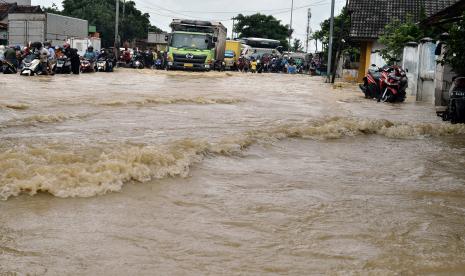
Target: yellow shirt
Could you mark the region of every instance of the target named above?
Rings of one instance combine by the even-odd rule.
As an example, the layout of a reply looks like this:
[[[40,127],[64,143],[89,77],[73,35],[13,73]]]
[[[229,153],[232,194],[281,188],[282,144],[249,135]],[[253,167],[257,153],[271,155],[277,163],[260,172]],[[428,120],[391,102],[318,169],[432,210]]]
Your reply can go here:
[[[256,61],[252,61],[251,64],[251,68],[252,70],[256,70],[257,66],[257,62]]]

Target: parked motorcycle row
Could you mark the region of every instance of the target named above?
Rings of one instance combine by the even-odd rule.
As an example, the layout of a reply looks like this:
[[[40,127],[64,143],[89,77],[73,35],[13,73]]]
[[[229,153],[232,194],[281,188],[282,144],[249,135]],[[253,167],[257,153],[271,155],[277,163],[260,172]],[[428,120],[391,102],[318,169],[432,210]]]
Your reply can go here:
[[[400,66],[385,66],[381,68],[377,68],[376,65],[372,65],[364,79],[364,83],[360,85],[360,88],[365,95],[366,98],[370,99],[374,99],[380,102],[390,102],[388,103],[404,102],[406,98],[406,90],[408,87],[408,79],[405,71]]]
[[[0,60],[0,72],[7,74],[14,74],[19,73],[24,76],[44,75],[65,74],[75,74],[93,72],[112,72],[115,63],[111,53],[107,50],[103,49],[99,52],[94,52],[91,46],[83,56],[79,56],[76,49],[71,48],[66,42],[63,46],[52,47],[50,43],[44,43],[36,42],[22,49],[18,46],[4,48],[4,45],[0,50],[0,54],[2,57]]]
[[[151,50],[143,51],[139,51],[137,48],[133,49],[124,48],[126,49],[121,49],[121,53],[117,62],[116,63],[117,67],[128,68],[141,69],[145,68],[166,69],[162,64],[166,64],[166,55],[162,52],[156,51],[158,52],[152,52]]]

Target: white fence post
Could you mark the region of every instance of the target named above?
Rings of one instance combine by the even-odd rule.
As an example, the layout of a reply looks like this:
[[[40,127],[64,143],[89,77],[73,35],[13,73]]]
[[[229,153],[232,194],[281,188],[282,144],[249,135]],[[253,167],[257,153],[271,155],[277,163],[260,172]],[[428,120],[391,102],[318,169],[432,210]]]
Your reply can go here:
[[[418,47],[418,43],[414,42],[409,42],[404,48],[403,58],[402,62],[402,66],[407,72],[408,82],[409,80],[408,86],[407,93],[412,96],[416,96],[417,94],[419,71],[418,65],[419,61]]]
[[[417,89],[417,100],[427,102],[434,103],[435,95],[435,86],[434,82],[435,78],[436,64],[435,53],[436,45],[431,38],[423,38],[419,47],[419,75]]]

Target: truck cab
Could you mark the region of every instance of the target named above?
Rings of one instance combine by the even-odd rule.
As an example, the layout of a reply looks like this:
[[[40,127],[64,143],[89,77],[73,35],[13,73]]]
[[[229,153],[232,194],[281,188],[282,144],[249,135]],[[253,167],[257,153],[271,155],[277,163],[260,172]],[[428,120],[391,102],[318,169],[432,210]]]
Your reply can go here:
[[[208,71],[215,68],[218,64],[222,64],[224,57],[226,34],[226,28],[220,23],[216,23],[208,21],[184,20],[179,20],[175,19],[171,24],[172,32],[168,37],[168,42],[169,48],[167,57],[168,61],[167,65],[169,69],[198,70]]]

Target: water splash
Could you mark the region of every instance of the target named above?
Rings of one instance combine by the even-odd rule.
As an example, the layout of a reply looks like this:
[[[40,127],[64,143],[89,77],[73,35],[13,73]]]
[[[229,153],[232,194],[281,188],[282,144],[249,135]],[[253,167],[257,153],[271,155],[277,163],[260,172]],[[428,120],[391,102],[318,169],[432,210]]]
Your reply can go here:
[[[132,181],[143,182],[170,177],[186,177],[192,165],[200,161],[206,156],[224,155],[225,156],[238,155],[251,146],[258,143],[268,143],[289,138],[317,139],[338,139],[349,136],[368,135],[382,135],[389,138],[404,139],[420,138],[427,136],[465,135],[465,125],[435,124],[416,124],[393,122],[385,120],[365,120],[350,118],[330,118],[325,120],[313,121],[291,125],[283,125],[251,131],[214,142],[186,139],[166,145],[130,145],[100,144],[93,146],[84,145],[75,147],[71,145],[49,144],[35,146],[17,145],[13,147],[0,146],[4,150],[0,150],[0,198],[5,199],[25,193],[33,195],[39,192],[47,192],[58,197],[89,197],[119,191],[125,183]]]

